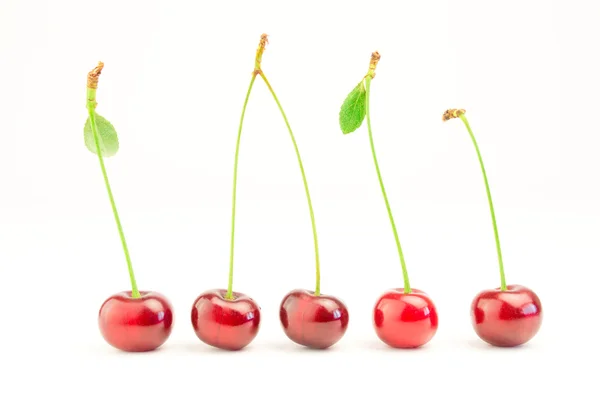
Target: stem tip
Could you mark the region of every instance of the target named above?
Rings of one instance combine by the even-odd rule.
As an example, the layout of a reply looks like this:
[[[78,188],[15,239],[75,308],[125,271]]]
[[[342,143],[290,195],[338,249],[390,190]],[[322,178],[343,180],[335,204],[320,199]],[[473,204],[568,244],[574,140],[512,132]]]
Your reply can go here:
[[[254,75],[258,75],[259,74],[261,70],[261,66],[262,56],[264,52],[265,48],[268,43],[268,36],[265,32],[261,36],[259,44],[256,53],[255,62],[255,66]]]
[[[371,58],[370,63],[368,75],[372,78],[376,77],[375,76],[375,70],[378,63],[381,57],[378,51],[376,51],[371,54]]]
[[[259,44],[259,48],[263,48],[263,50],[268,42],[268,35],[265,33],[264,32],[261,36],[261,38]]]
[[[444,122],[450,120],[454,118],[458,118],[467,112],[463,109],[449,109],[444,112],[442,119]]]
[[[101,73],[104,66],[103,62],[99,61],[97,66],[88,73],[87,80],[87,88],[92,89],[97,89],[97,88],[99,77]]]

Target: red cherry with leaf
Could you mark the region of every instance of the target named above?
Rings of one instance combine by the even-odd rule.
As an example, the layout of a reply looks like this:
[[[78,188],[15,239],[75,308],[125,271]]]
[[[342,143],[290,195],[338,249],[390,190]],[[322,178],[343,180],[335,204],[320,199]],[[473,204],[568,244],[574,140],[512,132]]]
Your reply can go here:
[[[339,121],[342,132],[348,134],[358,129],[366,117],[371,149],[376,171],[388,214],[397,248],[403,275],[404,284],[403,288],[389,290],[379,297],[375,305],[373,313],[373,323],[377,336],[386,344],[395,348],[416,348],[428,343],[434,336],[438,327],[438,317],[436,308],[430,297],[421,290],[411,288],[406,265],[402,249],[381,174],[374,146],[370,114],[370,86],[381,55],[375,51],[372,55],[368,73],[350,93],[342,105],[339,116]]]
[[[98,323],[101,334],[108,343],[114,347],[121,350],[131,352],[151,351],[165,343],[171,333],[173,322],[173,309],[168,300],[161,294],[154,292],[138,290],[125,238],[108,178],[103,158],[115,155],[120,147],[116,131],[113,126],[108,120],[96,113],[96,94],[99,77],[105,64],[100,62],[97,67],[88,73],[87,86],[87,100],[88,118],[84,127],[84,141],[87,148],[98,157],[105,184],[120,237],[128,268],[132,290],[115,294],[108,298],[101,306],[98,317]]]
[[[518,285],[507,285],[495,213],[488,181],[482,157],[476,140],[466,116],[464,109],[447,109],[441,120],[446,121],[459,117],[463,122],[469,134],[477,154],[484,180],[492,221],[499,265],[501,287],[482,291],[474,299],[471,305],[471,318],[473,327],[477,335],[484,341],[492,345],[500,347],[512,347],[524,344],[533,338],[540,329],[542,320],[542,305],[538,296],[529,288]]]

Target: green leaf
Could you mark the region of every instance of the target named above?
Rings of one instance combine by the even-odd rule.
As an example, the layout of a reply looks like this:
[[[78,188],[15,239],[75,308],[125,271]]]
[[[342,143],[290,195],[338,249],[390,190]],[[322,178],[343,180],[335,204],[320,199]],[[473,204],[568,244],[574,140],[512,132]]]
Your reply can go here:
[[[95,118],[98,131],[99,144],[103,157],[110,157],[116,154],[119,148],[119,143],[116,131],[112,124],[106,119],[98,114],[96,114]],[[95,142],[89,117],[87,118],[84,128],[84,139],[86,147],[93,153],[97,154]]]
[[[360,127],[366,115],[366,90],[362,80],[348,95],[342,104],[339,116],[339,122],[342,132],[345,134],[351,133]]]

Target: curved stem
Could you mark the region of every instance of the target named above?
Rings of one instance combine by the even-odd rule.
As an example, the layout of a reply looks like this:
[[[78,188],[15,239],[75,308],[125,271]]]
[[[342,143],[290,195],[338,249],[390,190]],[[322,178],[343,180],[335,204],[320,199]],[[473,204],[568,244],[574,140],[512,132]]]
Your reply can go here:
[[[499,268],[501,280],[501,290],[506,291],[507,289],[500,243],[497,225],[495,215],[491,194],[487,177],[481,154],[477,143],[473,133],[466,117],[464,113],[459,116],[466,127],[476,150],[478,158],[481,168],[484,180],[493,226],[496,245],[499,264]]]
[[[318,244],[316,225],[313,208],[306,177],[303,165],[297,144],[288,120],[284,111],[272,87],[263,72],[259,70],[259,73],[267,86],[275,101],[280,111],[290,135],[298,161],[303,181],[310,213],[315,251],[316,271],[316,285],[314,295],[319,296],[320,294],[320,264]]]
[[[240,119],[237,138],[235,155],[234,166],[232,207],[231,230],[230,253],[229,275],[227,292],[225,298],[230,300],[233,299],[233,281],[234,259],[234,247],[235,225],[236,203],[237,181],[237,175],[239,152],[241,137],[243,122],[246,109],[252,88],[256,78],[256,73],[254,73],[250,82],[244,102]]]
[[[88,111],[91,129],[94,139],[96,149],[105,184],[118,230],[125,256],[127,264],[132,290],[132,298],[140,298],[140,294],[137,285],[126,241],[110,185],[104,163],[99,141],[98,129],[96,124],[95,101],[95,94],[96,90],[88,88]]]
[[[370,74],[365,77],[366,87],[366,117],[371,149],[379,182],[391,224],[400,260],[404,282],[404,293],[409,294],[411,290],[406,264],[395,224],[389,203],[383,182],[376,155],[373,139],[370,116],[370,85],[372,78]]]

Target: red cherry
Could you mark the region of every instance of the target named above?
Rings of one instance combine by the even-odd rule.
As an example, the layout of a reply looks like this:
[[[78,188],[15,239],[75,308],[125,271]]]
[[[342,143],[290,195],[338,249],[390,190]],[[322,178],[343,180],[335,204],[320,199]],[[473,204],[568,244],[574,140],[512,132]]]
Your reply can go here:
[[[347,308],[343,302],[335,297],[326,295],[315,296],[313,291],[297,289],[288,293],[284,298],[280,306],[280,321],[286,335],[296,343],[310,348],[323,349],[330,347],[340,340],[346,332],[349,320],[349,314]]]
[[[374,327],[379,338],[385,343],[394,348],[414,348],[424,345],[432,339],[438,329],[438,317],[435,305],[426,293],[417,289],[411,289],[411,293],[405,293],[403,288],[388,290],[379,298],[374,308]]]
[[[214,347],[230,350],[240,350],[249,344],[256,336],[259,330],[260,318],[260,308],[254,300],[245,294],[233,292],[233,299],[225,299],[227,289],[214,289],[204,293],[197,298],[192,307],[191,320],[196,334],[200,340]]]
[[[542,320],[542,307],[539,297],[531,290],[521,285],[508,285],[507,290],[502,292],[500,288],[485,290],[479,293],[472,302],[471,311],[472,324],[478,336],[486,342],[492,345],[502,347],[514,347],[525,343],[534,337],[540,328]]]
[[[131,352],[141,352],[154,350],[163,344],[171,334],[173,322],[173,311],[170,302],[162,295],[156,292],[140,291],[141,298],[132,298],[132,291],[124,291],[113,295],[106,300],[100,308],[98,321],[101,334],[110,345],[121,350]]]

